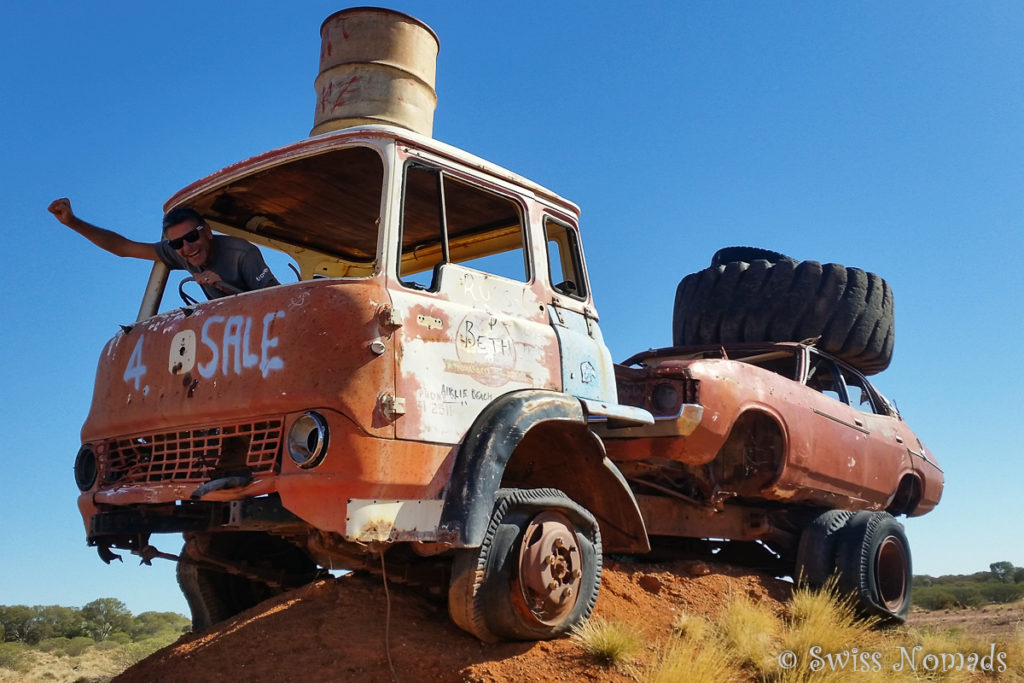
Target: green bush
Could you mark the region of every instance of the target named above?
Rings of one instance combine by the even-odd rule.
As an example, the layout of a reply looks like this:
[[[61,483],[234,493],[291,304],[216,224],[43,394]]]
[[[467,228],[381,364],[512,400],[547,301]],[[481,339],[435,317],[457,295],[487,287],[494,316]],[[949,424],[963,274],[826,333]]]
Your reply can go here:
[[[36,647],[43,652],[53,652],[59,654],[66,654],[67,647],[70,643],[70,639],[65,637],[54,637],[41,640]]]
[[[955,596],[951,592],[940,586],[926,586],[928,587],[915,588],[912,594],[912,600],[914,604],[928,610],[951,609],[957,606],[957,601]]]
[[[120,631],[115,631],[108,636],[105,642],[107,641],[111,641],[119,645],[125,645],[132,642],[133,640],[132,636],[127,633]]]
[[[0,668],[21,672],[26,671],[29,665],[26,654],[28,648],[24,644],[13,642],[0,642]]]
[[[1000,604],[1013,602],[1024,596],[1024,585],[1013,583],[991,583],[985,585],[980,588],[982,595],[991,602]]]
[[[40,641],[36,647],[41,651],[54,653],[60,656],[79,656],[84,653],[86,649],[95,645],[95,641],[91,638],[83,636],[77,636],[73,638],[60,637],[48,638]]]
[[[965,607],[978,607],[988,602],[977,585],[962,584],[960,585],[952,585],[948,587],[949,592],[953,595],[958,606]]]

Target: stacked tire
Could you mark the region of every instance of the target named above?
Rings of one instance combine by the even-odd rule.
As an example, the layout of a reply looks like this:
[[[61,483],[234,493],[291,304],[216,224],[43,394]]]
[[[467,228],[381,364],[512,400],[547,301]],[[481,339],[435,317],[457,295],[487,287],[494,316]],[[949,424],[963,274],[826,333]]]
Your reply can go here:
[[[798,261],[780,253],[751,247],[728,247],[715,252],[710,267],[686,276],[677,287],[673,321],[673,342],[675,346],[709,345],[751,342],[816,340],[817,347],[848,363],[866,375],[882,372],[891,362],[894,340],[894,306],[892,290],[884,279],[875,274],[833,263],[824,264],[814,261]]]

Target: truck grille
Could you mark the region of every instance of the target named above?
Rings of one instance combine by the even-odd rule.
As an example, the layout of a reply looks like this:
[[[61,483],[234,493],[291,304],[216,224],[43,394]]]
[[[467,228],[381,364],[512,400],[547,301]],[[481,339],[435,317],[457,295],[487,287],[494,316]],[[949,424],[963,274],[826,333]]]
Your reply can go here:
[[[201,482],[246,470],[254,474],[271,471],[276,467],[281,438],[283,419],[271,419],[258,422],[186,429],[169,432],[157,433],[107,440],[103,450],[97,449],[100,471],[104,485],[117,485],[168,482]]]

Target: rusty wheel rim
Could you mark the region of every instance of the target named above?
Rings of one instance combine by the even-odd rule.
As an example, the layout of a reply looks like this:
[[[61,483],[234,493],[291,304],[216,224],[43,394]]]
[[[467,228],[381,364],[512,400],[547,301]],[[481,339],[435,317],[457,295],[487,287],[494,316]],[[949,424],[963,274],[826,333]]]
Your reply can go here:
[[[526,608],[538,622],[551,626],[558,625],[571,613],[579,597],[579,589],[583,573],[582,558],[574,526],[565,515],[556,511],[545,511],[534,517],[526,528],[520,548],[517,571],[520,592]]]
[[[901,542],[892,535],[883,540],[879,548],[876,563],[877,584],[880,598],[886,609],[892,612],[898,611],[906,600],[908,578],[906,570],[907,564],[906,550]]]

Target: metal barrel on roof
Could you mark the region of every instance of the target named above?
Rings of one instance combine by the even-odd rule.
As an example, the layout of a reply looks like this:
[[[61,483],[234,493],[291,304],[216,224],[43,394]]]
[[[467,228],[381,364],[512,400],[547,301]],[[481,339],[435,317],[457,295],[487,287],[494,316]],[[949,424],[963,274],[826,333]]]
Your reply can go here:
[[[363,7],[343,10],[329,16],[321,26],[320,70],[315,82],[317,96],[315,118],[311,136],[351,126],[373,123],[385,123],[400,126],[428,136],[432,134],[433,114],[437,101],[435,89],[436,60],[439,50],[439,40],[431,28],[419,20],[406,14],[388,9]]]

